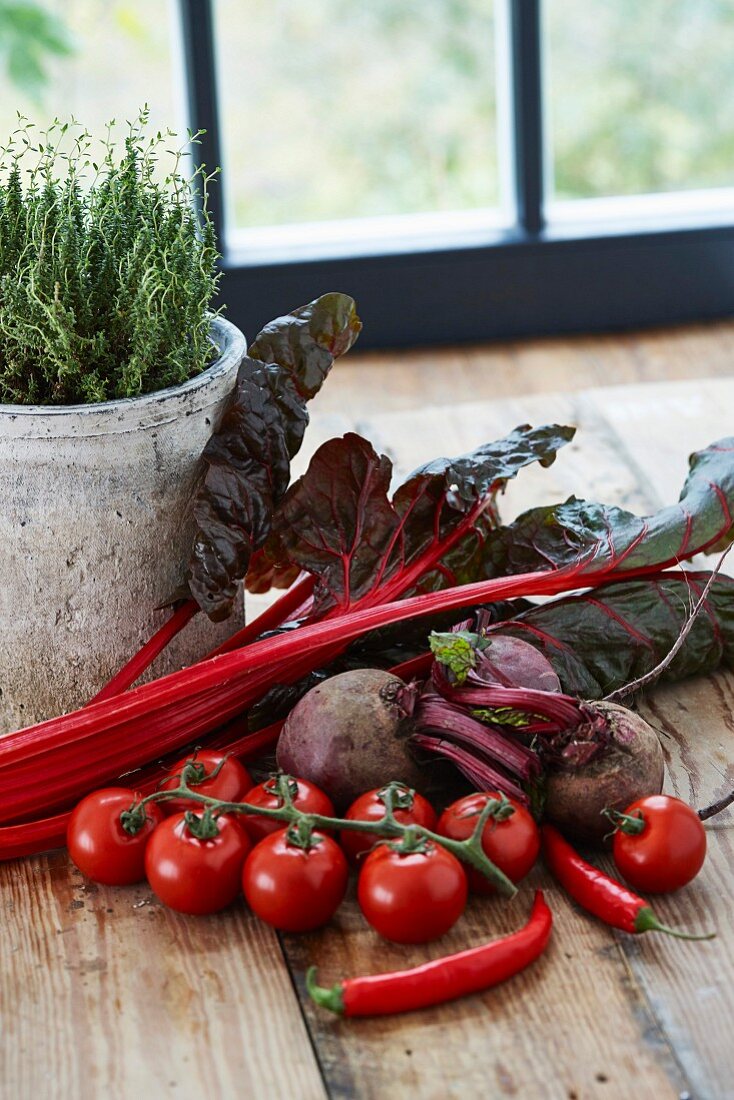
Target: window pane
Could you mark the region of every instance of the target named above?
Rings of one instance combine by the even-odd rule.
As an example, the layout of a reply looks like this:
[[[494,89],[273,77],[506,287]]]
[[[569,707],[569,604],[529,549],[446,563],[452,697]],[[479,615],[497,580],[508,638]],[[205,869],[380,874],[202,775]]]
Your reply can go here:
[[[734,185],[734,114],[731,109],[731,92],[734,87],[734,4],[725,0],[545,0],[546,62],[549,97],[549,136],[556,197],[561,199],[629,195]]]
[[[42,130],[57,116],[66,119],[73,115],[96,136],[103,136],[105,123],[114,117],[117,121],[116,133],[122,138],[125,121],[136,118],[142,105],[149,103],[152,128],[183,131],[183,100],[176,80],[177,64],[172,6],[167,3],[152,4],[147,0],[119,0],[111,3],[100,0],[50,0],[37,6],[60,20],[72,50],[61,54],[41,45],[47,39],[55,40],[57,28],[53,26],[21,28],[8,22],[9,16],[0,11],[0,134],[3,140],[17,127],[16,111],[20,111]],[[48,76],[43,82],[34,78],[34,57]]]
[[[421,212],[493,207],[499,200],[496,136],[493,0],[370,0],[366,3],[319,0],[216,0],[223,155],[230,225],[242,227]]]

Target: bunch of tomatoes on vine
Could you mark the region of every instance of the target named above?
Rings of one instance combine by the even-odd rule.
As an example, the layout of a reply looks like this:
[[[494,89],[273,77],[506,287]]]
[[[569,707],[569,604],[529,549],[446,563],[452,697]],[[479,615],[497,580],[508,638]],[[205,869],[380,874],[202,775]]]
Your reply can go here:
[[[79,803],[69,821],[67,839],[71,860],[93,881],[121,887],[146,880],[159,900],[172,909],[193,916],[214,913],[234,903],[241,893],[254,914],[280,932],[311,932],[331,920],[345,897],[351,867],[357,871],[357,901],[367,922],[383,938],[401,944],[425,943],[443,936],[463,914],[469,893],[511,897],[537,860],[542,846],[553,875],[579,904],[610,925],[632,933],[654,930],[686,935],[661,925],[645,900],[586,862],[552,826],[539,827],[524,805],[498,792],[476,792],[456,800],[439,815],[427,799],[400,781],[363,793],[339,819],[328,795],[305,779],[279,773],[256,785],[238,758],[213,751],[199,751],[173,766],[169,779],[145,799],[129,788],[115,787],[94,791]],[[514,934],[411,971],[365,978],[322,991],[309,976],[310,993],[324,1006],[348,1014],[377,1011],[373,986],[390,980],[392,988],[382,1010],[419,1007],[443,999],[488,987],[524,967],[542,952],[550,935],[552,916],[539,890],[528,923]],[[615,866],[631,886],[652,894],[676,889],[695,878],[705,859],[706,835],[698,814],[679,799],[654,794],[609,817]],[[442,972],[437,986],[435,968],[449,969],[453,982]]]

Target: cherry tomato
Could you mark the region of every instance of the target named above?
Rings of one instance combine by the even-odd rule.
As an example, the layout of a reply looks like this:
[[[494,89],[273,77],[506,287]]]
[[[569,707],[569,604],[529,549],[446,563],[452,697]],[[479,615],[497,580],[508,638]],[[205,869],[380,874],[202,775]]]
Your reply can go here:
[[[518,883],[530,870],[536,861],[540,850],[540,834],[537,826],[527,809],[513,799],[507,799],[515,812],[502,820],[489,820],[482,833],[482,848],[488,859],[501,869],[514,883]],[[466,796],[450,805],[440,817],[436,832],[452,839],[461,840],[468,838],[472,833],[479,815],[490,798],[498,800],[501,796],[496,792],[482,792]],[[471,891],[484,896],[496,893],[495,887],[479,872],[471,868],[466,868]]]
[[[198,782],[190,775],[186,781],[191,788],[201,794],[228,802],[237,802],[242,801],[253,785],[249,773],[236,757],[213,750],[201,750],[179,761],[171,768],[171,777],[161,785],[161,790],[173,790],[177,788],[182,770],[187,763],[200,765],[205,775],[210,777]],[[203,809],[202,804],[190,799],[178,798],[160,803],[166,814],[182,813],[187,810],[199,812]],[[212,773],[218,768],[217,774],[212,777]]]
[[[459,861],[451,853],[428,840],[423,850],[402,854],[391,845],[383,844],[373,850],[366,858],[358,880],[358,900],[363,913],[370,925],[383,937],[398,943],[422,943],[435,939],[447,932],[463,913],[467,898],[467,878]]]
[[[304,779],[292,779],[293,800],[295,807],[303,812],[332,817],[336,814],[333,804],[329,797],[316,786]],[[247,794],[246,803],[269,809],[280,809],[284,803],[276,788],[277,778],[272,778],[252,788]],[[252,841],[256,843],[270,834],[284,828],[284,821],[249,814],[242,817],[242,821]]]
[[[425,798],[402,785],[396,785],[396,794],[394,816],[397,821],[403,824],[417,824],[432,830],[436,827],[437,816],[433,808]],[[345,819],[360,821],[378,821],[385,815],[385,803],[380,796],[386,788],[379,788],[367,792],[355,800],[345,814]],[[340,833],[339,842],[352,863],[360,863],[366,854],[373,849],[380,837],[376,834],[366,834],[344,830]]]
[[[618,870],[632,886],[644,893],[662,893],[676,890],[690,882],[699,872],[705,859],[707,842],[705,829],[696,812],[682,800],[662,794],[644,797],[632,803],[625,811],[625,816],[638,817],[641,813],[644,826],[641,832],[631,835],[619,829],[614,834],[613,857]]]
[[[242,883],[246,900],[257,916],[280,931],[303,932],[318,928],[331,919],[344,897],[348,879],[348,864],[339,846],[331,837],[316,833],[311,837],[312,846],[307,849],[289,842],[287,829],[283,828],[260,841],[248,855],[243,870]]]
[[[145,806],[146,821],[142,829],[133,836],[123,828],[120,816],[142,797],[129,788],[115,787],[97,790],[85,797],[74,809],[67,826],[67,845],[71,859],[82,872],[95,882],[110,885],[129,885],[145,879],[144,863],[146,847],[155,827],[164,819],[158,804],[150,803]]]
[[[188,914],[209,914],[224,908],[234,900],[240,891],[243,864],[251,846],[248,837],[235,818],[225,815],[216,818],[217,834],[209,839],[199,839],[193,835],[186,823],[186,814],[180,814],[166,818],[154,831],[145,854],[145,869],[148,882],[159,899],[170,908]],[[200,822],[203,815],[192,815]]]

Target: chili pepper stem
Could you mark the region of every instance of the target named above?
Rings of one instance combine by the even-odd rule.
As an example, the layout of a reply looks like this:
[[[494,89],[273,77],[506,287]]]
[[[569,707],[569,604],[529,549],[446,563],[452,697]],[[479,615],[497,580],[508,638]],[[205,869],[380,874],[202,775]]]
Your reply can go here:
[[[315,966],[310,968],[306,980],[307,988],[312,998],[323,1007],[349,1018],[395,1014],[420,1009],[486,990],[512,977],[535,961],[545,949],[552,931],[553,918],[542,892],[537,890],[529,917],[522,927],[509,935],[461,952],[428,961],[410,969],[343,979],[331,989],[317,986]]]
[[[661,932],[678,938],[695,941],[714,939],[717,932],[699,934],[687,933],[662,924],[650,907],[643,907],[638,912],[634,924],[634,932],[639,933],[650,931]]]
[[[342,984],[338,982],[329,988],[319,986],[316,982],[317,966],[309,966],[306,975],[306,987],[309,994],[315,1003],[342,1017],[345,1011]]]

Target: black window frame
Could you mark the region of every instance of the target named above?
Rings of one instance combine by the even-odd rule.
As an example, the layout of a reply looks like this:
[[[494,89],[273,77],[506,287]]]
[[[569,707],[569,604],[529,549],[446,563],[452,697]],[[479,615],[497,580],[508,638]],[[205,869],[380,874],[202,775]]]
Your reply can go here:
[[[224,255],[222,293],[230,318],[247,333],[257,332],[266,321],[331,289],[353,294],[366,327],[359,342],[362,349],[476,341],[578,332],[607,331],[718,318],[734,313],[734,223],[626,227],[622,224],[566,227],[545,224],[541,0],[509,0],[510,83],[516,223],[506,231],[490,232],[475,242],[403,251],[391,249],[378,254],[253,262],[228,251],[222,196],[226,174],[211,192],[211,212]],[[212,0],[179,0],[189,123],[192,130],[206,130],[195,156],[208,166],[222,165]]]

